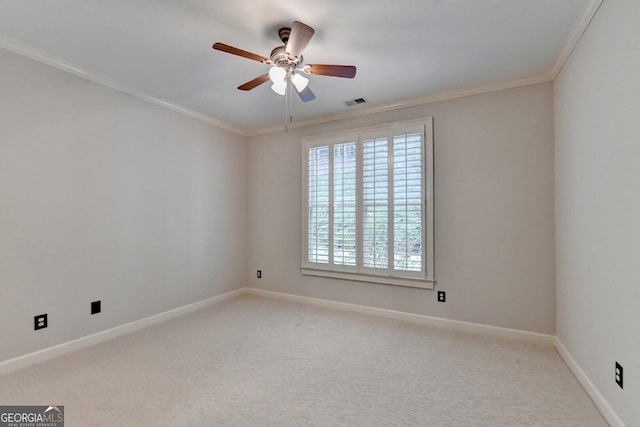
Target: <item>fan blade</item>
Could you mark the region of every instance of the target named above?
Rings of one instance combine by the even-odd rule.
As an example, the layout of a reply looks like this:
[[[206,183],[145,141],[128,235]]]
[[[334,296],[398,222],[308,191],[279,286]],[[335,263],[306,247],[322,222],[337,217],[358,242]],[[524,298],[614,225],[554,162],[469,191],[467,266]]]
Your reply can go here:
[[[239,90],[247,91],[253,89],[269,80],[269,76],[268,74],[264,74],[238,87]]]
[[[356,66],[332,65],[312,64],[314,65],[308,65],[303,68],[304,72],[311,74],[339,77],[346,78],[354,78],[356,74]]]
[[[213,45],[213,49],[240,56],[249,59],[264,63],[268,60],[268,59],[259,55],[254,54],[250,52],[240,49],[221,43],[216,43]]]
[[[315,31],[314,29],[298,21],[294,21],[285,51],[290,58],[295,59],[299,58],[302,52],[308,44]]]
[[[303,102],[308,102],[313,100],[316,98],[315,94],[311,91],[310,87],[307,85],[305,89],[301,91],[297,91],[297,87],[296,90],[300,98]]]

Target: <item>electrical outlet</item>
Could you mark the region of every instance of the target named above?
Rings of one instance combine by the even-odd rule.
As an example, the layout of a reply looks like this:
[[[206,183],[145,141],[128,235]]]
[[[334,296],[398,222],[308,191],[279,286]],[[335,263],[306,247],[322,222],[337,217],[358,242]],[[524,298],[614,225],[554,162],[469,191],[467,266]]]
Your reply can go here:
[[[437,294],[437,298],[438,302],[446,302],[446,296],[445,291],[438,291]]]
[[[621,364],[619,364],[616,360],[615,365],[615,381],[620,388],[623,389],[623,368]]]
[[[262,271],[261,270],[257,270],[257,278],[260,279],[261,279],[262,275]]]
[[[91,315],[97,314],[101,312],[101,302],[102,301],[99,300],[91,302]]]
[[[47,313],[35,316],[34,317],[34,330],[37,330],[36,331],[40,329],[47,328]]]

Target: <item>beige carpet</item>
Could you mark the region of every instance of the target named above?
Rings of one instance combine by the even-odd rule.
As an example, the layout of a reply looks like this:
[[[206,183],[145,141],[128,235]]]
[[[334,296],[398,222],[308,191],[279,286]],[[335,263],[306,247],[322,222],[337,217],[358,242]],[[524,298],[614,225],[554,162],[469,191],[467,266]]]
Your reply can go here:
[[[0,377],[0,404],[64,404],[67,426],[386,426],[603,426],[607,424],[553,347],[448,331],[360,314],[328,310],[254,296],[244,296],[42,364]]]

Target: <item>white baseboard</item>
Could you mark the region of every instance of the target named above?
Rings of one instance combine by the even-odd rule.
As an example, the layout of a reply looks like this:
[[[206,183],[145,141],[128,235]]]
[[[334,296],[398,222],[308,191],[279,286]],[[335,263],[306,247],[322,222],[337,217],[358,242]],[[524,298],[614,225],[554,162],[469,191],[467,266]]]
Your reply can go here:
[[[212,305],[234,298],[246,292],[246,288],[241,288],[236,290],[231,291],[200,301],[122,325],[44,349],[8,360],[0,362],[0,375],[8,373],[70,353],[77,350],[101,343],[155,324],[169,320],[206,307]]]
[[[8,373],[70,353],[77,350],[101,343],[130,333],[192,312],[236,297],[246,293],[255,295],[311,305],[323,308],[344,310],[426,325],[440,328],[476,334],[483,334],[544,344],[553,345],[600,411],[608,423],[613,427],[626,427],[613,409],[577,363],[562,343],[556,336],[526,331],[409,313],[329,300],[252,288],[241,288],[226,293],[119,326],[38,351],[0,362],[0,375]]]
[[[246,293],[285,300],[293,302],[309,304],[324,308],[337,309],[373,315],[436,327],[446,329],[478,334],[490,335],[550,345],[554,345],[554,336],[550,335],[520,330],[512,329],[435,317],[390,310],[335,301],[284,293],[251,288],[246,288]]]
[[[573,373],[611,427],[627,427],[573,358],[561,342],[556,336],[487,325],[428,316],[390,310],[335,301],[252,288],[246,288],[245,292],[251,294],[294,302],[308,304],[323,308],[337,309],[379,316],[446,329],[460,331],[475,334],[483,334],[515,339],[554,346],[564,361]]]
[[[607,401],[592,382],[575,360],[557,336],[554,339],[554,345],[560,355],[592,400],[611,427],[625,427],[625,425]]]

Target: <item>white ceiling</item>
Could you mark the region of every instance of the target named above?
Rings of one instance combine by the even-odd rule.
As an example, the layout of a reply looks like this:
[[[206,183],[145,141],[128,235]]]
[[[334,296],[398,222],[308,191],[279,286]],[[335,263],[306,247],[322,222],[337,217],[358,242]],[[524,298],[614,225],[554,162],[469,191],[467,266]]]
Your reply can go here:
[[[122,90],[143,95],[246,133],[252,133],[284,124],[284,98],[272,92],[266,83],[249,92],[237,91],[237,86],[268,71],[267,65],[211,49],[213,42],[222,42],[266,57],[280,43],[276,30],[297,20],[314,27],[316,33],[304,53],[305,63],[357,65],[357,74],[354,80],[312,75],[310,85],[318,98],[304,105],[294,97],[294,121],[303,122],[338,114],[352,114],[354,109],[384,108],[407,100],[474,88],[508,86],[520,82],[550,79],[558,63],[579,34],[594,6],[594,0],[299,0],[282,1],[268,0],[0,0],[0,46],[92,77]],[[355,107],[347,107],[344,101],[365,97],[369,103]]]

